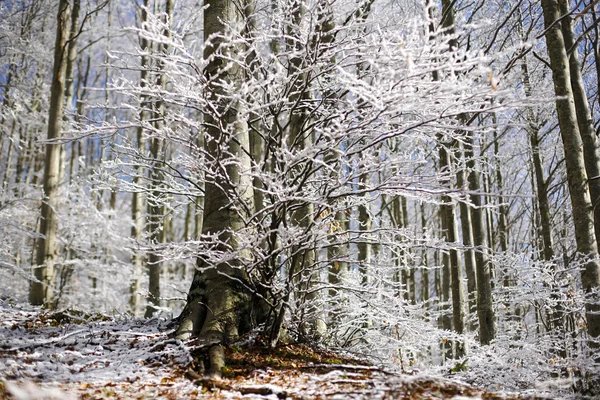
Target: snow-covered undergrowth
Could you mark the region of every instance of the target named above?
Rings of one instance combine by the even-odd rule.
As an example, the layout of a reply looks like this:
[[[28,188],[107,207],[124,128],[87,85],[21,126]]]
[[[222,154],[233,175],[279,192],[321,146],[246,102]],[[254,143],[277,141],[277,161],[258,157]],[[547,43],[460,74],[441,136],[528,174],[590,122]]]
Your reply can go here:
[[[0,301],[0,375],[7,383],[6,389],[18,398],[34,398],[27,395],[36,385],[17,385],[13,382],[35,382],[41,385],[36,389],[54,398],[78,397],[77,393],[101,390],[91,397],[108,395],[119,387],[130,392],[132,398],[137,394],[149,397],[160,394],[161,382],[165,393],[172,390],[185,394],[198,389],[186,380],[175,381],[171,378],[179,366],[186,365],[190,355],[180,343],[168,340],[168,332],[158,319],[146,320],[129,320],[105,317],[98,314],[87,314],[68,311],[50,314],[40,312],[39,308],[13,304],[8,301]]]
[[[504,394],[494,394],[470,387],[459,381],[428,374],[404,375],[378,367],[337,357],[333,353],[296,347],[265,351],[256,348],[248,350],[235,345],[229,349],[230,363],[223,379],[219,381],[207,381],[196,375],[189,368],[192,363],[192,345],[168,338],[171,332],[167,321],[157,319],[145,320],[108,317],[100,314],[88,314],[76,311],[44,312],[37,308],[0,299],[0,398],[19,399],[35,399],[115,398],[126,399],[163,398],[167,399],[206,398],[274,398],[311,399],[316,398],[357,399],[410,398],[445,399],[468,399],[477,398],[496,399],[517,398]]]

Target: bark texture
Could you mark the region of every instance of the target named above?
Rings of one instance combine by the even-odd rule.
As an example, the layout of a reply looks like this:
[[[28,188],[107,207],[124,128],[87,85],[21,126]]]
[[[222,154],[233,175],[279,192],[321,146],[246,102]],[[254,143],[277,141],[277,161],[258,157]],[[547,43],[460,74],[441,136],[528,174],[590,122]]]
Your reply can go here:
[[[139,312],[141,301],[141,279],[143,263],[143,258],[140,250],[135,249],[132,256],[132,262],[134,269],[130,284],[130,293],[129,306],[134,316]],[[132,196],[132,215],[131,237],[136,245],[140,245],[143,237],[144,221],[143,211],[144,207],[144,199],[142,191],[135,191]],[[146,95],[141,95],[140,104],[140,115],[139,113],[140,124],[137,128],[136,133],[136,139],[137,149],[141,157],[145,156],[145,145],[143,121],[147,119],[147,110]],[[140,83],[140,88],[144,89],[148,85],[149,69],[149,61],[146,54],[150,46],[147,39],[142,37],[140,40],[140,46],[142,51],[141,60]],[[141,166],[136,166],[133,182],[136,187],[142,185],[143,179]],[[140,18],[142,27],[147,21],[147,14],[148,0],[144,0]]]
[[[226,57],[235,58],[236,49],[224,43],[223,36],[230,28],[237,29],[242,15],[233,0],[210,0],[205,3],[207,7],[204,14],[204,28],[205,42],[210,43],[205,50],[204,58],[208,61],[204,73],[208,83],[207,94],[215,108],[215,112],[205,114],[206,133],[205,138],[206,155],[212,168],[211,175],[206,177],[202,233],[205,238],[212,234],[211,244],[216,253],[221,252],[232,256],[223,261],[217,261],[203,257],[198,258],[197,267],[185,307],[180,317],[177,335],[181,340],[197,335],[204,346],[208,346],[209,364],[209,376],[220,377],[224,362],[222,344],[230,342],[247,331],[256,320],[261,320],[252,312],[253,296],[248,288],[246,274],[242,267],[252,260],[252,250],[239,241],[239,235],[248,228],[245,223],[254,211],[253,181],[251,175],[246,173],[251,168],[250,145],[247,116],[240,103],[232,104],[233,100],[219,82],[234,83],[243,78],[241,70],[233,63],[228,64]]]
[[[577,122],[583,145],[584,164],[588,178],[588,183],[594,218],[594,222],[596,242],[600,236],[600,151],[589,104],[584,85],[579,62],[577,55],[577,50],[572,25],[572,19],[570,14],[568,1],[559,1],[560,11],[562,18],[560,24],[564,42],[565,50],[571,52],[567,54],[569,62],[569,74],[576,114]]]
[[[561,16],[558,0],[542,0],[542,5],[546,30],[546,41],[553,77],[555,93],[557,97],[556,106],[564,150],[568,184],[570,194],[577,247],[577,251],[583,256],[584,268],[581,275],[583,289],[587,292],[590,297],[586,306],[587,325],[588,333],[594,338],[600,337],[600,308],[597,303],[600,284],[600,265],[598,261],[598,250],[594,227],[593,205],[590,196],[584,157],[584,147],[577,119],[577,115],[571,83],[570,68],[561,26],[557,21]]]
[[[29,299],[32,304],[53,307],[54,294],[55,266],[57,247],[57,240],[58,222],[56,212],[58,204],[58,188],[60,169],[60,144],[48,143],[46,149],[44,172],[44,197],[42,202],[40,224],[40,238],[37,243],[36,267],[34,271],[35,281],[32,282],[29,295]],[[71,5],[68,0],[60,0],[58,7],[56,38],[55,42],[53,75],[51,87],[50,104],[48,119],[47,140],[54,140],[61,137],[64,98],[66,83],[66,69],[67,61],[66,46],[69,35],[69,28]]]

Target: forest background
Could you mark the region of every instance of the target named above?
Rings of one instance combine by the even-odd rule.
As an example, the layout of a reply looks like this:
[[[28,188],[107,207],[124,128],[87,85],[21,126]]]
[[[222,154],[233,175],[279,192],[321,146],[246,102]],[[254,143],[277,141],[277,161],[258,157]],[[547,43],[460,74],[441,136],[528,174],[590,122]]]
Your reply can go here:
[[[395,365],[403,370],[451,370],[477,385],[523,392],[593,395],[598,388],[600,319],[598,238],[600,234],[600,156],[598,152],[600,44],[596,1],[544,1],[276,0],[25,0],[0,2],[0,284],[3,300],[139,317],[176,318],[176,338],[205,340],[210,375],[220,376],[223,348],[249,332],[260,332],[271,347],[288,340],[321,344]]]

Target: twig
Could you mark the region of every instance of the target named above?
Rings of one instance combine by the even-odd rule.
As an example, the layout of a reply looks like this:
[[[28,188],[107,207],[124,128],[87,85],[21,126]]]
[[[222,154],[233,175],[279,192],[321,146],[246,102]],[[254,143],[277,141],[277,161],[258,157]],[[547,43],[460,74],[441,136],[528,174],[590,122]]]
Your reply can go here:
[[[57,343],[66,339],[70,337],[87,331],[87,329],[82,329],[75,331],[58,338],[56,338],[46,341],[39,343],[35,343],[24,346],[14,347],[7,350],[1,351],[8,353],[15,353],[22,350],[31,349],[44,346],[50,344]]]

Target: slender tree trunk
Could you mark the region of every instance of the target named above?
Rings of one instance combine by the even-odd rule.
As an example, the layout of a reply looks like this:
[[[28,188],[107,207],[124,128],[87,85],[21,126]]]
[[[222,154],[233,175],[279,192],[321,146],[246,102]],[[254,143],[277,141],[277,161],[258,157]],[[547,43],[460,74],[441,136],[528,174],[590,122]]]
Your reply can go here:
[[[444,262],[444,268],[450,272],[452,277],[452,303],[453,307],[452,314],[452,318],[455,332],[464,333],[465,315],[465,298],[462,279],[463,273],[462,260],[456,248],[450,250],[449,259]],[[456,207],[452,199],[448,196],[442,196],[442,204],[440,207],[440,214],[442,221],[442,228],[447,242],[454,247],[458,244],[458,229],[456,219]],[[449,51],[456,51],[457,47],[457,43],[456,39],[452,37],[455,32],[455,22],[453,2],[449,0],[442,0],[442,18],[441,25],[444,29],[444,34],[450,36],[449,43]],[[440,172],[450,184],[450,168],[451,164],[450,153],[450,146],[440,142],[438,151],[440,163]],[[457,343],[457,351],[456,356],[461,357],[464,353],[464,343]],[[434,80],[440,80],[439,72],[435,70],[433,76]],[[432,24],[429,25],[430,32],[434,32],[435,30]]]
[[[600,107],[600,31],[599,26],[600,22],[596,13],[595,6],[590,13],[592,18],[592,22],[594,34],[592,39],[593,49],[593,56],[596,75],[596,88],[597,92],[596,99],[597,106]]]
[[[469,314],[476,314],[476,301],[477,289],[476,272],[475,268],[476,264],[475,255],[473,235],[472,224],[471,210],[467,203],[462,201],[459,203],[460,211],[460,217],[462,233],[462,242],[466,249],[464,253],[465,268],[467,277],[468,305]],[[457,186],[462,189],[468,189],[468,183],[465,179],[465,170],[462,168],[456,173],[457,181]],[[464,152],[461,148],[460,156],[464,158]],[[472,325],[470,329],[475,329]]]
[[[17,123],[14,119],[12,122],[12,127],[11,131],[9,135],[8,146],[8,150],[6,158],[6,168],[4,171],[4,175],[2,179],[2,190],[5,191],[8,186],[8,182],[11,168],[13,153],[15,146],[15,139],[14,134]]]
[[[360,232],[358,244],[357,243],[358,251],[357,260],[362,286],[366,286],[368,283],[368,270],[372,255],[372,249],[371,245],[368,241],[368,235],[372,228],[372,222],[370,213],[368,209],[368,193],[366,193],[362,196],[362,200],[358,206],[358,228]],[[359,190],[366,190],[369,184],[368,174],[364,171],[359,177]]]
[[[131,236],[134,242],[134,248],[132,257],[133,273],[130,284],[130,293],[129,306],[134,316],[140,311],[141,295],[141,280],[143,264],[143,259],[141,251],[137,248],[141,245],[143,235],[145,218],[143,214],[144,206],[144,200],[143,193],[140,189],[136,189],[132,196],[132,217]],[[147,110],[148,105],[146,96],[142,94],[140,101],[140,113],[139,117],[140,123],[136,130],[136,143],[138,152],[141,157],[145,157],[146,149],[145,151],[146,144],[143,125],[147,117]],[[149,79],[149,59],[147,55],[149,48],[149,44],[147,39],[142,37],[140,40],[140,46],[142,51],[141,60],[140,85],[142,90],[148,85]],[[133,183],[136,188],[141,187],[143,180],[143,170],[141,165],[137,165],[134,172]],[[148,18],[147,11],[149,0],[145,0],[141,9],[140,23],[142,27],[146,23]]]
[[[161,200],[165,196],[162,192],[162,183],[163,179],[162,164],[166,161],[168,152],[165,147],[165,139],[161,137],[164,126],[163,118],[164,110],[164,103],[160,99],[153,104],[152,117],[155,135],[151,140],[150,148],[152,160],[152,165],[150,173],[150,179],[151,195],[148,200],[147,229],[152,248],[148,255],[148,271],[149,285],[148,302],[145,313],[146,318],[150,318],[161,305],[160,286],[161,269],[162,264],[159,252],[156,246],[168,240],[170,221],[164,212],[165,206]],[[164,21],[165,30],[161,33],[166,40],[170,37],[170,27],[173,19],[174,9],[174,0],[166,0],[165,4]],[[166,76],[164,70],[164,63],[159,60],[157,67],[158,73],[157,86],[163,90],[166,86]],[[168,54],[168,44],[163,42],[159,47],[159,54],[164,55]]]
[[[0,154],[3,154],[3,148],[5,140],[10,137],[7,133],[8,129],[7,126],[8,120],[6,117],[11,106],[11,98],[12,80],[15,73],[16,67],[14,63],[9,66],[9,68],[4,88],[4,96],[0,110],[0,127],[1,131],[0,140]],[[5,175],[9,167],[9,162],[7,162],[6,170],[4,172]],[[9,144],[10,146],[10,139]],[[1,169],[1,163],[0,166]]]
[[[423,267],[421,271],[421,284],[422,288],[421,295],[421,301],[427,304],[431,298],[430,291],[429,256],[427,246],[422,249],[421,264]],[[427,223],[425,203],[423,201],[420,205],[420,213],[421,231],[424,238],[427,231]]]
[[[160,295],[161,258],[157,248],[160,244],[165,242],[166,228],[166,223],[163,211],[161,183],[163,179],[160,164],[166,155],[163,146],[165,141],[161,138],[152,138],[151,143],[151,154],[153,166],[150,172],[150,185],[151,191],[147,201],[148,205],[148,210],[146,220],[146,228],[152,249],[148,252],[147,269],[149,282],[148,293],[148,301],[145,313],[145,318],[150,318],[161,305]]]
[[[543,123],[536,123],[536,116],[533,110],[528,110],[528,116],[529,122],[527,131],[530,143],[532,159],[534,180],[531,185],[535,185],[535,192],[537,200],[538,212],[533,215],[539,215],[539,227],[541,232],[541,251],[543,258],[547,263],[554,259],[554,247],[552,235],[552,221],[550,209],[550,204],[548,196],[548,183],[544,176],[544,172],[543,161],[540,152],[540,146],[539,131]],[[529,71],[526,56],[522,61],[521,68],[526,95],[530,96],[532,90]],[[534,230],[537,236],[538,229]],[[534,222],[538,218],[537,216],[534,218]]]
[[[543,256],[544,260],[549,262],[553,260],[554,256],[554,249],[552,235],[552,226],[550,208],[548,197],[547,183],[544,177],[543,163],[541,158],[539,145],[538,130],[536,126],[530,126],[528,133],[532,154],[536,186],[537,190],[537,197],[540,219],[540,224],[542,236],[542,242]]]
[[[495,164],[496,184],[499,194],[498,199],[499,205],[498,210],[499,214],[498,219],[498,231],[499,247],[502,252],[507,252],[509,247],[509,225],[508,221],[509,213],[509,208],[505,201],[504,195],[504,182],[501,167],[502,163],[500,161],[500,147],[497,129],[494,129],[494,152]]]
[[[79,75],[77,83],[76,93],[79,93],[76,108],[76,113],[75,120],[78,121],[83,112],[84,101],[87,96],[88,79],[90,75],[91,61],[88,55],[85,72],[82,73],[82,61],[79,62]],[[78,158],[83,154],[82,149],[82,140],[72,143],[69,170],[69,183],[71,184],[75,175],[75,170],[79,171],[79,167],[76,168]]]
[[[328,273],[328,282],[330,286],[329,292],[331,312],[331,320],[335,323],[341,307],[340,300],[340,291],[338,288],[343,281],[348,271],[348,264],[347,260],[349,255],[349,250],[344,238],[348,229],[348,222],[345,210],[338,210],[336,213],[330,229],[330,243],[328,249],[329,268]]]
[[[41,210],[40,233],[42,237],[38,239],[36,263],[34,274],[36,280],[32,282],[29,295],[30,302],[35,305],[45,305],[49,307],[54,307],[54,295],[55,265],[58,248],[57,241],[58,222],[56,212],[58,204],[58,184],[60,160],[60,144],[50,143],[46,145],[46,152],[44,172],[44,196]],[[53,75],[50,98],[50,108],[48,118],[47,140],[53,140],[60,138],[63,113],[63,108],[65,88],[66,56],[65,50],[69,33],[68,25],[71,7],[68,0],[60,0],[58,7],[56,39],[55,43]]]
[[[301,277],[301,284],[297,291],[297,296],[302,304],[305,311],[300,328],[300,335],[307,339],[318,340],[324,337],[326,330],[323,312],[318,303],[321,293],[315,288],[320,280],[320,273],[317,267],[317,254],[315,248],[314,238],[311,232],[315,219],[315,207],[312,203],[304,201],[298,210],[292,213],[292,220],[294,224],[302,228],[304,238],[299,246],[295,247],[292,251],[293,255],[292,270]],[[289,69],[290,74],[296,78],[289,102],[295,106],[290,110],[288,148],[295,152],[301,152],[312,147],[314,143],[313,132],[307,128],[309,124],[310,117],[308,108],[311,97],[309,90],[305,85],[309,78],[308,74],[304,70],[304,61],[299,52],[307,50],[301,45],[299,28],[302,20],[306,14],[306,8],[303,0],[295,0],[293,4],[292,13],[293,28],[289,29],[288,35],[298,40],[288,40],[288,50],[298,52],[290,61]]]
[[[482,344],[489,344],[495,337],[494,315],[492,301],[491,276],[491,264],[487,253],[488,247],[486,236],[487,236],[480,192],[480,179],[474,157],[472,137],[469,135],[465,140],[465,156],[467,160],[467,168],[470,172],[468,175],[469,189],[471,193],[470,198],[472,205],[471,212],[473,227],[473,243],[475,247],[475,253],[477,280],[477,309],[479,324],[479,339]]]
[[[456,214],[456,206],[452,199],[448,196],[443,196],[443,203],[440,207],[441,215],[443,222],[444,233],[447,243],[454,248],[449,249],[449,267],[452,296],[452,323],[454,331],[460,334],[465,333],[465,298],[463,284],[463,266],[459,251],[456,247],[459,243],[458,228]],[[440,163],[440,173],[449,175],[451,162],[448,149],[442,144],[439,149]],[[457,342],[456,356],[460,358],[464,355],[464,344]],[[445,297],[443,301],[448,301]]]
[[[405,290],[404,295],[405,300],[414,303],[416,298],[415,293],[416,289],[415,284],[415,269],[411,262],[412,258],[410,255],[410,249],[403,251],[404,268],[402,270],[402,283]],[[401,211],[400,215],[401,223],[400,227],[403,229],[409,229],[409,224],[408,203],[406,197],[400,195],[399,200],[399,206],[401,207]]]
[[[74,87],[74,66],[77,55],[77,35],[79,28],[80,0],[73,0],[70,22],[70,36],[66,46],[66,60],[64,105],[66,108],[63,113],[63,121],[66,126],[69,122],[68,113],[71,113]],[[62,265],[56,274],[59,278],[59,286],[58,295],[55,300],[56,304],[58,305],[62,297],[69,294],[69,283],[74,271],[72,265]],[[63,183],[65,174],[66,160],[66,148],[61,146],[59,173],[59,181]],[[67,257],[71,257],[71,252],[67,251]],[[71,142],[71,146],[74,146],[74,142]]]

